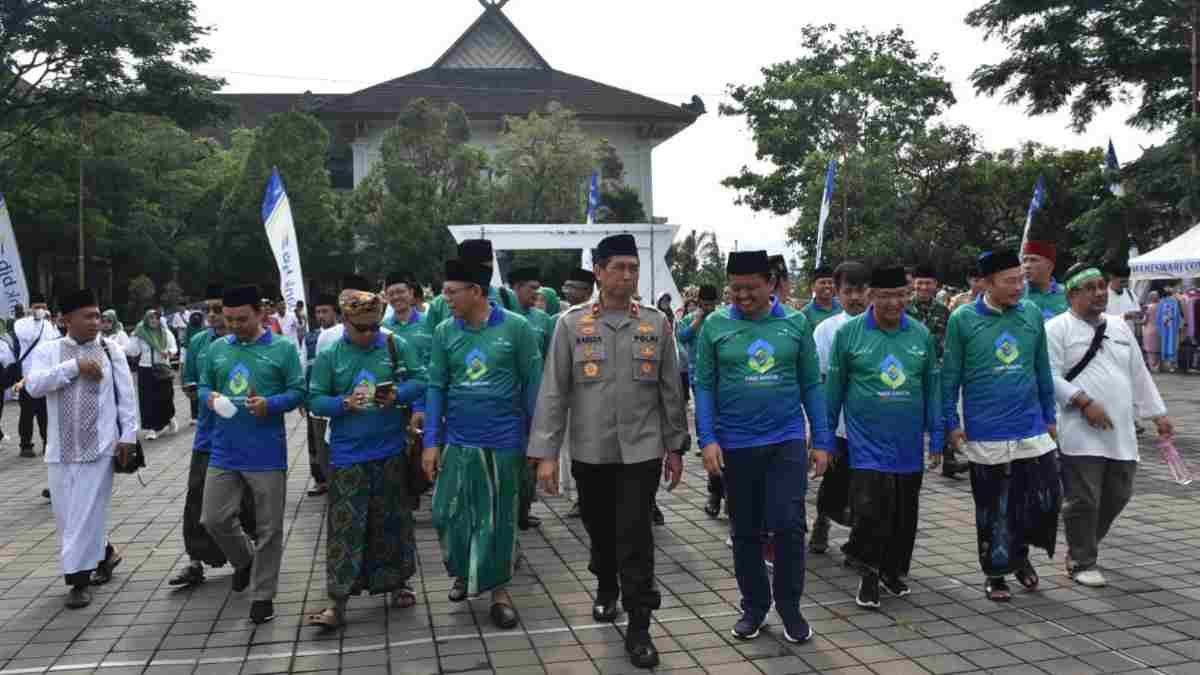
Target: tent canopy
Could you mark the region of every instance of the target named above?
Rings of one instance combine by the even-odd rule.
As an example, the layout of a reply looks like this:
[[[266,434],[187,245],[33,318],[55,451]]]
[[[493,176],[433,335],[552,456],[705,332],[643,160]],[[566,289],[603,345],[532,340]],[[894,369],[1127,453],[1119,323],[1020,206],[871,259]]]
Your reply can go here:
[[[1131,281],[1135,282],[1162,279],[1185,279],[1200,276],[1200,224],[1197,224],[1180,236],[1153,250],[1130,260]]]
[[[680,226],[665,224],[629,224],[595,225],[572,224],[556,225],[457,225],[448,227],[457,242],[478,238],[491,240],[494,251],[583,249],[580,266],[592,270],[591,251],[603,238],[615,234],[628,233],[634,235],[637,242],[642,263],[639,281],[639,291],[643,304],[652,305],[662,293],[670,293],[675,304],[680,303],[681,295],[675,284],[665,257]],[[494,263],[492,286],[503,286],[498,263]]]

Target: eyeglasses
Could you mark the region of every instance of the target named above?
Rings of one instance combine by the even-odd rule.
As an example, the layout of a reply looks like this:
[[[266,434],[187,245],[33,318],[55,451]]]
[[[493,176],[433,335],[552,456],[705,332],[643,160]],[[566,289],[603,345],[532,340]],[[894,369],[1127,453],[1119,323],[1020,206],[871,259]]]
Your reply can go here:
[[[356,331],[360,333],[372,333],[380,331],[380,324],[375,323],[362,325],[350,323],[351,327]]]

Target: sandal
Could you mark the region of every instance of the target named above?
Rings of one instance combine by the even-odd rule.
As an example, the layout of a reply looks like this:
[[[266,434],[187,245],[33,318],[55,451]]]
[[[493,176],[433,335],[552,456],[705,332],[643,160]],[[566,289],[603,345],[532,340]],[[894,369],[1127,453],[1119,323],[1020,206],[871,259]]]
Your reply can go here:
[[[1000,577],[996,578],[989,578],[985,584],[985,591],[987,599],[996,602],[1006,602],[1012,599],[1011,593],[1004,578]]]
[[[1020,568],[1015,571],[1014,575],[1020,584],[1028,591],[1033,591],[1037,589],[1040,580],[1038,575],[1030,562],[1027,559]]]
[[[308,625],[321,627],[325,629],[336,629],[342,627],[345,621],[336,608],[330,607],[318,613],[307,616],[307,621]]]
[[[408,584],[403,584],[392,592],[391,605],[394,608],[406,609],[415,606],[417,599],[414,590]]]

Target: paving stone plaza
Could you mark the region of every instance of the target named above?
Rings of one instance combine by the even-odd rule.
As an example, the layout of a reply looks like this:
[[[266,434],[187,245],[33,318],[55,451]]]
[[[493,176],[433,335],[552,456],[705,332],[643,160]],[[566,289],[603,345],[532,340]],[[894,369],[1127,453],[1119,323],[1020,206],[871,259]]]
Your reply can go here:
[[[248,619],[249,599],[231,592],[228,568],[211,572],[207,584],[179,592],[166,583],[185,561],[180,528],[192,435],[189,428],[148,445],[149,470],[138,477],[117,476],[110,534],[125,560],[88,609],[66,610],[53,515],[41,492],[47,477],[41,459],[20,459],[16,453],[17,405],[10,402],[2,423],[8,439],[0,453],[0,673],[282,673],[286,672],[571,674],[632,672],[621,643],[623,625],[596,625],[591,617],[592,578],[587,569],[586,536],[580,521],[563,518],[569,506],[562,498],[545,499],[534,507],[544,526],[520,535],[525,561],[511,590],[522,622],[517,629],[500,633],[488,620],[488,599],[452,605],[427,505],[417,516],[420,571],[414,583],[419,599],[415,609],[388,609],[384,596],[354,598],[345,630],[328,634],[302,624],[302,616],[325,607],[324,497],[307,498],[308,466],[302,417],[288,416],[291,462],[285,527],[286,543],[275,621],[255,628]],[[1037,594],[1018,591],[1010,604],[985,601],[975,552],[974,513],[968,482],[927,475],[922,495],[920,528],[910,584],[915,592],[904,599],[885,597],[882,612],[859,609],[852,600],[858,577],[843,567],[839,546],[847,531],[835,527],[830,554],[809,557],[804,611],[817,635],[806,645],[786,644],[777,620],[757,641],[741,643],[729,636],[739,600],[725,518],[710,520],[701,510],[706,494],[700,459],[689,455],[685,483],[659,500],[668,522],[657,530],[657,573],[664,600],[652,630],[663,660],[658,670],[682,674],[818,673],[891,675],[965,673],[1086,675],[1092,673],[1200,674],[1200,550],[1200,484],[1177,486],[1145,435],[1135,497],[1102,547],[1101,563],[1110,585],[1102,590],[1078,587],[1064,575],[1062,537],[1053,562],[1037,556],[1043,587]],[[1179,433],[1177,444],[1192,466],[1200,469],[1199,380],[1193,376],[1156,375]],[[180,423],[186,423],[187,404],[179,397]],[[809,489],[810,517],[815,490]]]

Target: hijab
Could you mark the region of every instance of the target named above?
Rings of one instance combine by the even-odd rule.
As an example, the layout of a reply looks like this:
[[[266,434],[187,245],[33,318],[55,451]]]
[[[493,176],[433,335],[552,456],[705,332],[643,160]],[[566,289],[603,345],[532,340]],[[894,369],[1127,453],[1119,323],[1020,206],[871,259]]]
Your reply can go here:
[[[124,331],[124,327],[118,317],[117,312],[113,309],[109,309],[102,313],[102,319],[109,319],[112,323],[112,329],[108,331],[103,331],[104,337],[110,337]]]
[[[555,290],[551,288],[542,286],[537,292],[544,297],[546,302],[546,314],[553,316],[561,313],[561,302]]]
[[[134,336],[142,339],[155,351],[161,353],[165,353],[167,346],[166,330],[161,316],[154,308],[146,311],[142,321],[135,327]],[[159,315],[159,326],[157,330],[150,328],[149,323],[149,319],[152,314]]]

